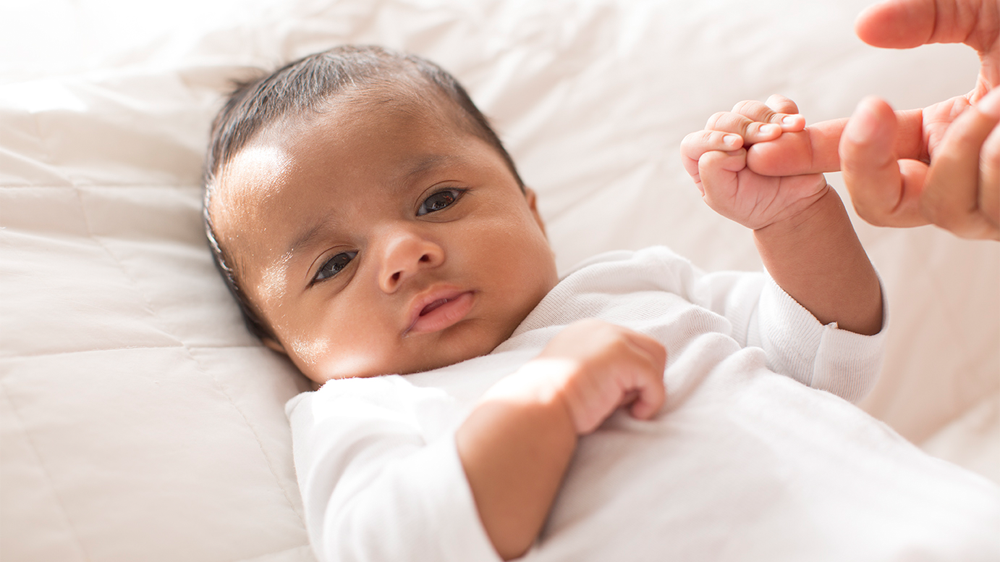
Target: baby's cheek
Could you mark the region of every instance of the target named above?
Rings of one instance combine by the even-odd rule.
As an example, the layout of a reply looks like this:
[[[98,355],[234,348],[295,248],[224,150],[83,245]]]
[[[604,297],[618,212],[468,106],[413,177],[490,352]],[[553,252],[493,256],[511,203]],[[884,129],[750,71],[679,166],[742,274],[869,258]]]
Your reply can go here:
[[[298,360],[294,362],[304,369],[314,370],[321,362],[322,358],[329,353],[330,346],[327,340],[323,339],[308,339],[299,337],[292,340],[290,346],[295,356]]]

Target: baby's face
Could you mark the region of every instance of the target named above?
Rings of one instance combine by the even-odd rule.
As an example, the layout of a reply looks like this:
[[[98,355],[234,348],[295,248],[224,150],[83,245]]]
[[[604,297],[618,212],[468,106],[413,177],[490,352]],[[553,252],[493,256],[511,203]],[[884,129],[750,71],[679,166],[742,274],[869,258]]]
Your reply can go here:
[[[502,158],[490,145],[455,125],[443,112],[414,103],[390,107],[341,102],[288,128],[274,127],[237,155],[225,169],[210,209],[220,243],[227,249],[245,291],[273,329],[278,341],[264,342],[287,353],[300,370],[314,381],[429,370],[485,354],[505,340],[557,281],[555,265],[531,191],[525,196]]]

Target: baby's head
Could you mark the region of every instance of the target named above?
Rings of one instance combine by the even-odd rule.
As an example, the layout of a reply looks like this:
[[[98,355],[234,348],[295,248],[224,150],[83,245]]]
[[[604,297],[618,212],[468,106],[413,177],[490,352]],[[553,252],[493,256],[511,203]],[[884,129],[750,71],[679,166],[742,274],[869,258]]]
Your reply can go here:
[[[428,61],[371,47],[342,47],[301,59],[237,90],[215,120],[206,167],[205,224],[217,264],[240,305],[250,327],[270,348],[286,353],[311,380],[425,371],[488,353],[506,339],[557,281],[555,265],[532,191],[523,186],[512,161],[488,123],[453,77]]]

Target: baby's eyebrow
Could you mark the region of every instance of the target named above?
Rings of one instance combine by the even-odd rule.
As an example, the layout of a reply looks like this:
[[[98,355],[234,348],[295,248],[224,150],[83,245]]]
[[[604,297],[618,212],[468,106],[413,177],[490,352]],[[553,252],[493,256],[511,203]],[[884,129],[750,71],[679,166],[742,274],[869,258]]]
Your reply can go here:
[[[328,223],[320,221],[316,223],[310,228],[298,236],[288,245],[284,254],[286,256],[293,256],[306,247],[313,243],[319,236],[324,227],[328,226]]]
[[[405,173],[401,175],[404,184],[410,181],[421,174],[440,166],[452,163],[458,159],[454,156],[446,154],[429,154],[414,160],[412,164],[406,168]]]

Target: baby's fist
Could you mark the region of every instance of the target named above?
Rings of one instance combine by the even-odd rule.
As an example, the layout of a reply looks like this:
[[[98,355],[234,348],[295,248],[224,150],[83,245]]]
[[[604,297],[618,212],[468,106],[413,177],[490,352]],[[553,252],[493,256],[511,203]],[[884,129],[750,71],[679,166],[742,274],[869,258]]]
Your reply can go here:
[[[563,404],[570,416],[578,434],[589,434],[620,406],[628,405],[631,414],[638,419],[648,419],[656,413],[666,400],[663,378],[666,360],[666,350],[657,340],[623,327],[596,320],[584,320],[568,326],[548,344],[530,368],[547,369],[551,374],[556,398]]]
[[[793,101],[777,95],[768,99],[766,103],[751,101],[741,102],[730,112],[717,113],[710,118],[704,130],[687,135],[681,145],[682,160],[686,170],[693,178],[706,203],[718,213],[749,228],[756,230],[794,217],[809,207],[823,195],[828,187],[822,174],[777,177],[763,175],[748,167],[748,150],[755,144],[765,145],[787,133],[802,134],[805,122]]]

